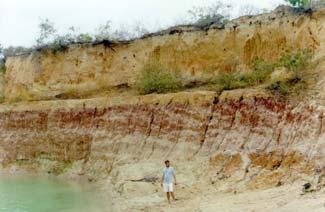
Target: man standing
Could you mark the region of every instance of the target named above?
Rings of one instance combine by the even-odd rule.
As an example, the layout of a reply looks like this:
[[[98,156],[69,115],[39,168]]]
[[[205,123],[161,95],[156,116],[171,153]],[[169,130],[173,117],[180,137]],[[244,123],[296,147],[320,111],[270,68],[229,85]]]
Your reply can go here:
[[[171,166],[170,168],[170,164],[169,160],[166,160],[165,163],[166,166],[163,171],[163,175],[161,181],[161,185],[166,193],[167,195],[168,202],[170,205],[170,197],[172,197],[174,201],[175,199],[173,191],[173,184],[176,185],[176,178],[174,170]]]

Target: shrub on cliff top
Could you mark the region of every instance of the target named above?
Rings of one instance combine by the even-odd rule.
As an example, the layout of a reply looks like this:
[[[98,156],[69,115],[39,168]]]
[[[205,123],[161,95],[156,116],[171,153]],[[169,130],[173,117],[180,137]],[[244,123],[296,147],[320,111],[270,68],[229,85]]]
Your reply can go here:
[[[179,90],[182,86],[182,82],[181,78],[177,73],[167,69],[161,63],[154,61],[155,62],[150,62],[146,64],[145,64],[140,73],[140,75],[137,82],[137,87],[140,93],[143,94],[147,94],[156,92],[157,93],[164,93]]]
[[[289,2],[292,6],[297,7],[295,6],[300,7],[305,7],[308,3],[309,0],[286,0],[286,2]]]

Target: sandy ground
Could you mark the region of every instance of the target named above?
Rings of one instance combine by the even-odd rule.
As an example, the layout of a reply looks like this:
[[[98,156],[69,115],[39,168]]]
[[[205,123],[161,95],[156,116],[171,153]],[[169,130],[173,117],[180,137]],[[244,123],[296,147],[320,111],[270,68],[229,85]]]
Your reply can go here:
[[[240,212],[245,211],[256,212],[281,211],[286,212],[293,211],[297,212],[301,211],[325,211],[324,203],[325,203],[325,192],[311,193],[302,196],[297,186],[284,186],[284,187],[258,191],[254,191],[237,194],[223,194],[213,193],[205,195],[190,202],[184,209],[190,211],[201,211]],[[172,206],[170,211],[181,211],[177,208],[183,207],[178,203],[176,203]]]
[[[141,196],[128,199],[116,199],[114,210],[119,211],[172,211],[179,212],[184,211],[231,212],[294,212],[325,212],[325,190],[303,194],[301,190],[301,184],[298,183],[265,190],[259,190],[236,193],[223,193],[215,191],[209,191],[201,193],[197,193],[185,194],[175,192],[179,199],[170,205],[168,205],[161,191],[155,194],[147,196]]]
[[[184,180],[192,177],[188,174],[181,176],[179,183],[176,187],[175,194],[177,201],[173,201],[171,205],[168,205],[165,195],[160,187],[159,182],[135,182],[124,180],[117,183],[113,183],[114,179],[110,178],[91,184],[90,190],[102,204],[98,205],[98,210],[92,212],[130,211],[134,212],[141,211],[157,211],[186,212],[190,211],[199,212],[257,212],[325,212],[325,188],[318,191],[305,193],[302,192],[302,185],[307,181],[298,181],[292,184],[285,185],[269,189],[235,192],[220,191],[220,185],[216,186],[202,182],[189,185],[192,184]],[[222,184],[228,185],[227,181],[222,181]],[[125,176],[127,169],[123,173]]]

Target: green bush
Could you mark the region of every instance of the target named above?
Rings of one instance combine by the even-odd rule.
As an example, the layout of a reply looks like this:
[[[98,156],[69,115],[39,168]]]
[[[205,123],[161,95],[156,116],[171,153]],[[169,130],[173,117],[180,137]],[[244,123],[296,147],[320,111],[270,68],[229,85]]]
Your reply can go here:
[[[252,65],[252,71],[241,75],[240,79],[248,85],[253,86],[263,83],[269,78],[275,67],[272,63],[268,63],[261,59],[259,59],[257,58],[253,60]]]
[[[284,96],[288,94],[289,94],[290,88],[289,84],[286,82],[277,81],[277,82],[272,83],[269,87],[268,85],[268,89],[273,92],[277,94],[283,95]]]
[[[285,81],[278,81],[273,83],[269,86],[266,88],[268,89],[272,92],[279,95],[284,96],[286,96],[290,94],[297,94],[301,92],[302,90],[307,88],[307,84],[303,79],[299,78],[293,78],[293,79]]]
[[[213,79],[212,84],[215,86],[213,87],[217,87],[222,90],[230,90],[244,87],[246,86],[245,82],[241,81],[240,78],[240,74],[236,72],[231,72],[233,73],[221,73]]]
[[[222,73],[215,77],[212,83],[213,86],[218,88],[222,90],[229,90],[248,87],[250,86],[254,86],[262,83],[269,77],[270,73],[266,72],[260,72],[255,71],[251,72],[242,74],[237,72],[229,73]]]
[[[247,87],[251,86],[255,86],[265,82],[270,76],[274,68],[272,65],[272,67],[266,63],[264,65],[254,66],[254,68],[252,71],[245,73],[234,72],[230,73],[222,73],[215,77],[213,81],[214,86],[219,88],[222,90],[230,90],[234,89]]]
[[[255,58],[252,62],[252,69],[255,71],[261,71],[270,72],[274,71],[275,65],[273,63],[269,63],[264,60],[265,59]]]
[[[137,87],[140,93],[143,94],[147,94],[156,92],[157,93],[163,93],[170,92],[178,90],[183,87],[182,86],[182,79],[177,73],[167,69],[161,64],[158,62],[150,62],[145,65],[141,71],[139,78],[137,82]]]
[[[254,71],[244,74],[241,75],[240,78],[241,81],[250,86],[255,86],[264,83],[270,76],[271,72],[264,70],[262,71]]]
[[[290,71],[292,71],[296,73],[304,69],[308,65],[312,55],[311,52],[312,51],[308,49],[304,49],[295,53],[289,52],[285,53],[280,59],[278,63],[278,66],[281,66],[285,67]]]

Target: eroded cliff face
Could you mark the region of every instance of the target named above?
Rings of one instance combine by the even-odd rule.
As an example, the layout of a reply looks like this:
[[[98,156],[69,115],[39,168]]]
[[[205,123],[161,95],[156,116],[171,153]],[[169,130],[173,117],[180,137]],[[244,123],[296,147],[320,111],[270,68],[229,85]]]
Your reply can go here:
[[[214,183],[227,179],[233,181],[234,185],[252,188],[262,188],[279,185],[307,176],[319,175],[325,161],[324,152],[324,107],[316,104],[282,102],[271,97],[249,97],[242,93],[241,98],[229,100],[212,92],[185,92],[176,94],[154,95],[131,97],[127,100],[119,98],[88,100],[68,100],[54,104],[50,102],[32,103],[30,107],[23,105],[18,105],[7,111],[7,107],[2,106],[0,116],[1,163],[3,168],[22,167],[61,174],[73,167],[74,174],[83,175],[96,179],[108,177],[121,165],[148,162],[159,165],[163,159],[168,158],[178,163],[192,163],[196,161],[206,161],[206,166],[199,167],[202,171],[194,179]],[[149,174],[155,174],[155,171],[149,169]]]
[[[119,43],[108,46],[100,45],[75,45],[62,52],[54,53],[48,50],[41,52],[7,59],[4,91],[5,101],[0,107],[0,158],[1,170],[19,170],[38,171],[70,176],[84,176],[91,180],[109,179],[116,191],[129,197],[141,193],[157,193],[156,188],[152,184],[144,183],[142,179],[157,179],[162,161],[168,158],[174,163],[178,171],[178,177],[183,184],[182,190],[189,192],[189,187],[201,190],[210,187],[229,190],[263,188],[277,186],[300,179],[316,180],[320,184],[324,171],[325,153],[324,104],[323,100],[325,60],[325,12],[321,11],[311,14],[290,14],[279,12],[235,20],[224,29],[170,33],[165,35],[149,37],[123,44]],[[298,49],[311,48],[314,55],[311,68],[306,73],[315,75],[316,81],[303,100],[285,99],[271,94],[257,87],[219,93],[197,89],[176,93],[139,96],[130,91],[141,68],[147,61],[157,60],[169,67],[179,71],[186,81],[200,79],[223,70],[234,71],[249,66],[253,58],[258,57],[274,61],[285,51],[291,48]],[[104,94],[106,90],[116,86],[129,87],[122,93]],[[64,99],[73,95],[80,99]],[[135,184],[138,179],[143,184]]]
[[[224,29],[216,29],[212,27],[205,31],[185,27],[168,31],[164,34],[159,36],[149,36],[143,39],[133,41],[126,43],[118,43],[94,45],[74,45],[54,53],[50,50],[46,50],[19,57],[8,58],[6,64],[7,70],[5,78],[7,83],[5,87],[4,94],[6,101],[58,99],[73,94],[80,97],[91,96],[95,93],[117,86],[132,86],[144,64],[149,61],[156,60],[172,70],[179,71],[185,81],[193,81],[208,77],[220,71],[227,71],[244,70],[251,62],[256,57],[270,61],[278,59],[286,50],[309,48],[316,51],[320,49],[325,40],[325,30],[323,26],[325,21],[324,11],[320,11],[313,14],[296,14],[280,10],[273,13],[252,17],[244,17],[227,24]]]

